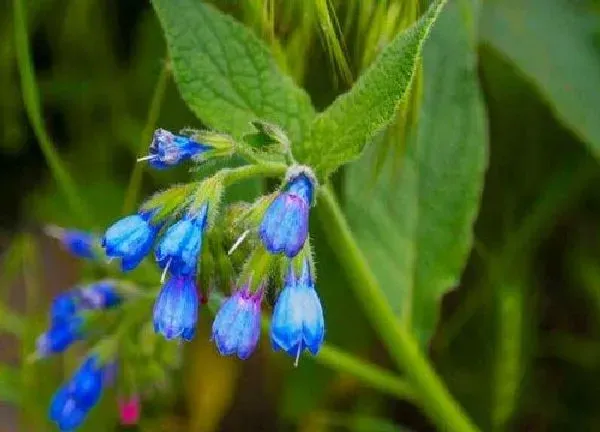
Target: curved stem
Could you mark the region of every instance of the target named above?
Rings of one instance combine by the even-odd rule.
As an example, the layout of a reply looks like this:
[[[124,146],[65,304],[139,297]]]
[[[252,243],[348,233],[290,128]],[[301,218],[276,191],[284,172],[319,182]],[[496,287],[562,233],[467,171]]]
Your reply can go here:
[[[388,394],[398,399],[407,400],[415,400],[415,393],[412,387],[409,383],[390,372],[375,365],[368,363],[333,346],[324,343],[317,356],[313,360],[332,369],[347,373],[365,383],[375,389]]]
[[[25,109],[35,135],[52,174],[62,191],[71,210],[76,213],[80,220],[89,224],[90,219],[83,202],[77,192],[75,184],[64,165],[55,146],[45,128],[41,112],[39,93],[29,48],[26,13],[22,0],[14,0],[13,3],[15,44],[18,68],[21,80],[21,87]]]
[[[415,399],[415,393],[411,385],[403,379],[388,371],[378,366],[362,360],[326,343],[324,343],[316,357],[308,356],[313,360],[339,372],[346,373],[372,388],[388,394],[398,399],[407,400],[411,400]],[[208,304],[209,310],[214,316],[225,298],[219,293],[211,293]],[[262,332],[268,335],[270,327],[270,320],[267,316],[263,314],[261,324]]]
[[[158,77],[147,115],[147,119],[141,137],[141,144],[142,148],[147,148],[160,113],[160,111],[165,94],[170,73],[170,66],[166,60]],[[133,169],[126,192],[126,197],[123,206],[123,214],[128,214],[133,210],[142,182],[142,169],[143,165],[139,162],[136,162]]]
[[[479,430],[453,398],[419,347],[415,339],[405,328],[401,326],[383,293],[363,254],[356,242],[334,195],[329,186],[325,186],[320,189],[319,209],[325,223],[328,240],[354,283],[355,293],[363,305],[368,316],[397,365],[406,373],[417,394],[420,404],[440,430],[448,431],[474,431]]]

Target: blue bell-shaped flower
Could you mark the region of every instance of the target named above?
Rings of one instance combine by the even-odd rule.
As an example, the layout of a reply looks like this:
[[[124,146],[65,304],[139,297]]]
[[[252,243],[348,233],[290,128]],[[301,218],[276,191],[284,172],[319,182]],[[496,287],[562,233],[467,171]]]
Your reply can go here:
[[[309,213],[314,191],[314,182],[306,172],[301,172],[294,177],[290,178],[282,190],[271,203],[265,213],[259,228],[259,235],[266,249],[273,254],[283,253],[291,258],[297,255],[302,248],[308,235]]]
[[[203,234],[206,226],[208,208],[208,204],[204,204],[197,212],[189,212],[180,220],[170,227],[156,248],[155,254],[159,267],[163,269],[168,268],[172,275],[191,276],[196,274],[198,257],[201,251]]]
[[[198,296],[194,279],[190,277],[176,276],[172,276],[163,286],[155,303],[153,314],[153,320],[155,332],[162,334],[168,340],[179,338],[189,341],[194,337],[195,333],[198,314]]]
[[[301,351],[306,348],[315,356],[318,352],[324,340],[325,327],[322,306],[315,289],[308,258],[303,262],[303,268],[300,277],[296,278],[291,263],[286,278],[285,285],[278,298],[274,308],[271,326],[271,340],[274,350],[283,350],[295,357],[297,362]]]
[[[245,359],[249,357],[256,347],[260,336],[261,304],[263,291],[261,287],[257,292],[252,293],[247,285],[240,289],[224,302],[216,316],[212,328],[212,337],[220,354],[225,356],[236,355],[241,359]]]
[[[199,143],[188,137],[174,134],[169,131],[162,129],[157,129],[154,134],[152,142],[149,149],[149,155],[138,159],[138,161],[147,160],[150,165],[157,169],[163,169],[177,165],[182,162],[196,157],[212,148],[210,146]]]
[[[160,226],[153,225],[150,221],[152,216],[152,212],[144,212],[137,214],[128,216],[118,221],[108,228],[102,240],[102,244],[108,257],[117,258],[121,259],[121,266],[123,271],[129,271],[136,267],[141,262],[151,249]]]

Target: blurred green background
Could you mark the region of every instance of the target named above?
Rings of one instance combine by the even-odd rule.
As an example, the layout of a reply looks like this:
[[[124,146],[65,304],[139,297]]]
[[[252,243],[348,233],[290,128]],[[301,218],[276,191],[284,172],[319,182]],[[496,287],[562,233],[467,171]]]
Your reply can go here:
[[[600,430],[597,390],[600,386],[600,168],[600,2],[589,0],[491,0],[469,3],[478,30],[475,51],[487,113],[490,151],[482,202],[475,229],[475,245],[459,287],[443,298],[442,315],[428,352],[451,390],[483,430],[580,431]],[[145,154],[151,129],[148,119],[158,114],[155,125],[172,130],[202,126],[182,101],[169,74],[165,40],[148,0],[38,0],[26,2],[28,35],[45,129],[72,177],[89,216],[85,221],[68,209],[25,108],[18,63],[13,4],[0,2],[0,179],[4,187],[0,216],[0,354],[0,431],[52,431],[45,418],[49,396],[77,362],[77,353],[32,364],[24,362],[45,322],[45,309],[53,295],[77,282],[83,268],[40,233],[46,223],[100,231],[121,215],[137,156]],[[435,429],[412,403],[396,400],[365,387],[355,379],[306,359],[295,370],[285,357],[271,354],[266,342],[248,362],[218,357],[208,341],[208,314],[202,316],[200,334],[185,350],[185,362],[167,391],[145,395],[141,425],[126,430],[161,431],[266,431],[277,430],[426,431]],[[281,67],[309,92],[316,107],[321,109],[348,88],[389,39],[415,21],[425,7],[414,0],[222,1],[213,2],[246,24],[271,46]],[[320,293],[325,304],[328,342],[390,369],[390,361],[352,294],[333,253],[322,239],[322,227],[315,218],[311,228],[318,255]],[[376,178],[382,160],[400,160],[420,102],[421,74],[395,123],[374,143],[371,167]],[[109,391],[82,430],[119,430],[114,397]],[[164,172],[140,170],[141,197],[189,176],[184,167]],[[256,187],[241,187],[235,194],[249,198]],[[157,86],[165,91],[151,111]],[[347,171],[341,170],[336,179],[338,185]],[[368,257],[379,251],[363,250]]]

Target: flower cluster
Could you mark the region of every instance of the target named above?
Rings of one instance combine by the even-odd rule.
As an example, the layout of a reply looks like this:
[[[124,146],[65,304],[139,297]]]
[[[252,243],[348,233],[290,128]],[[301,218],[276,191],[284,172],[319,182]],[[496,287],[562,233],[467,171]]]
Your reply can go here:
[[[260,172],[261,157],[250,158],[258,169],[225,168],[204,180],[173,186],[150,197],[135,212],[118,220],[109,227],[100,238],[84,232],[51,227],[46,231],[58,239],[67,250],[79,257],[89,259],[110,275],[113,271],[110,261],[117,260],[123,273],[141,267],[143,271],[132,273],[130,282],[103,281],[73,289],[56,297],[51,305],[49,330],[38,338],[36,358],[64,351],[77,340],[96,341],[97,345],[68,383],[57,391],[51,403],[50,416],[62,430],[72,430],[82,423],[87,413],[98,401],[112,365],[138,362],[134,373],[140,382],[150,378],[160,380],[164,369],[176,362],[174,356],[159,355],[160,359],[171,358],[166,362],[155,362],[154,351],[167,352],[170,340],[191,340],[195,335],[201,299],[208,300],[210,286],[212,292],[234,287],[229,296],[216,307],[211,337],[221,355],[248,359],[259,343],[265,305],[268,289],[278,290],[273,306],[270,327],[270,342],[275,351],[284,351],[295,359],[295,365],[304,349],[316,356],[323,343],[325,331],[323,309],[315,288],[315,272],[309,234],[309,214],[317,193],[317,181],[309,167],[298,165],[288,153],[282,159],[292,164],[264,162],[272,175],[274,165],[285,177],[277,192],[259,198],[253,203],[222,204],[222,198],[228,185],[249,173]],[[178,135],[159,128],[155,133],[147,156],[140,158],[154,168],[163,169],[188,161],[202,162],[210,158],[253,151],[240,148],[230,137],[206,131]],[[139,414],[139,397],[135,386],[126,392],[132,397],[120,398],[120,413],[123,423],[135,422]],[[141,289],[136,275],[151,275],[154,270],[161,287]],[[147,299],[154,302],[152,323],[145,314]],[[287,144],[281,147],[289,151],[289,142],[280,130],[270,141],[284,140]],[[122,295],[126,284],[138,294],[134,298]],[[152,256],[157,268],[148,267],[147,256]],[[117,314],[107,312],[116,308]],[[95,317],[91,325],[89,316]]]
[[[75,288],[59,295],[53,300],[50,310],[50,328],[38,338],[36,346],[36,353],[38,357],[45,357],[51,354],[63,352],[74,342],[82,338],[84,331],[84,315],[86,311],[108,309],[118,306],[122,300],[121,296],[117,293],[116,288],[111,281],[102,281],[87,286]]]

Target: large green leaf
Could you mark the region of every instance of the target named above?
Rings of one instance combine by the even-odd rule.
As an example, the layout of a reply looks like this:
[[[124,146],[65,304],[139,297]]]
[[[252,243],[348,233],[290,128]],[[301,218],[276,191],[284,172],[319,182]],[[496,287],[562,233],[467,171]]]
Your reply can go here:
[[[210,6],[198,0],[153,0],[153,4],[165,33],[175,78],[184,99],[197,116],[208,126],[234,135],[239,138],[245,133],[253,130],[249,121],[262,119],[282,126],[293,141],[301,140],[307,125],[315,114],[308,95],[304,91],[295,86],[290,78],[281,73],[265,45],[244,26]]]
[[[448,5],[441,15],[424,50],[424,97],[414,138],[409,144],[399,172],[393,172],[394,163],[389,163],[374,185],[369,186],[374,153],[369,151],[360,162],[351,166],[346,177],[346,214],[357,237],[393,307],[403,322],[424,342],[430,339],[438,318],[440,297],[457,284],[472,244],[472,226],[478,210],[487,160],[487,133],[484,108],[477,80],[475,35],[473,13],[469,8],[470,1],[457,1]]]
[[[436,0],[422,18],[413,26],[399,35],[383,50],[381,54],[359,79],[350,91],[340,96],[323,112],[316,117],[311,125],[307,140],[294,146],[294,154],[300,161],[313,166],[321,177],[325,177],[347,162],[357,157],[374,136],[392,121],[400,104],[410,88],[416,72],[423,44],[446,0]]]
[[[584,8],[584,3],[571,0],[488,0],[484,2],[482,22],[482,38],[509,59],[536,85],[559,119],[567,125],[587,143],[595,156],[600,159],[600,123],[598,117],[600,102],[600,51],[596,37],[600,29],[600,19]]]

